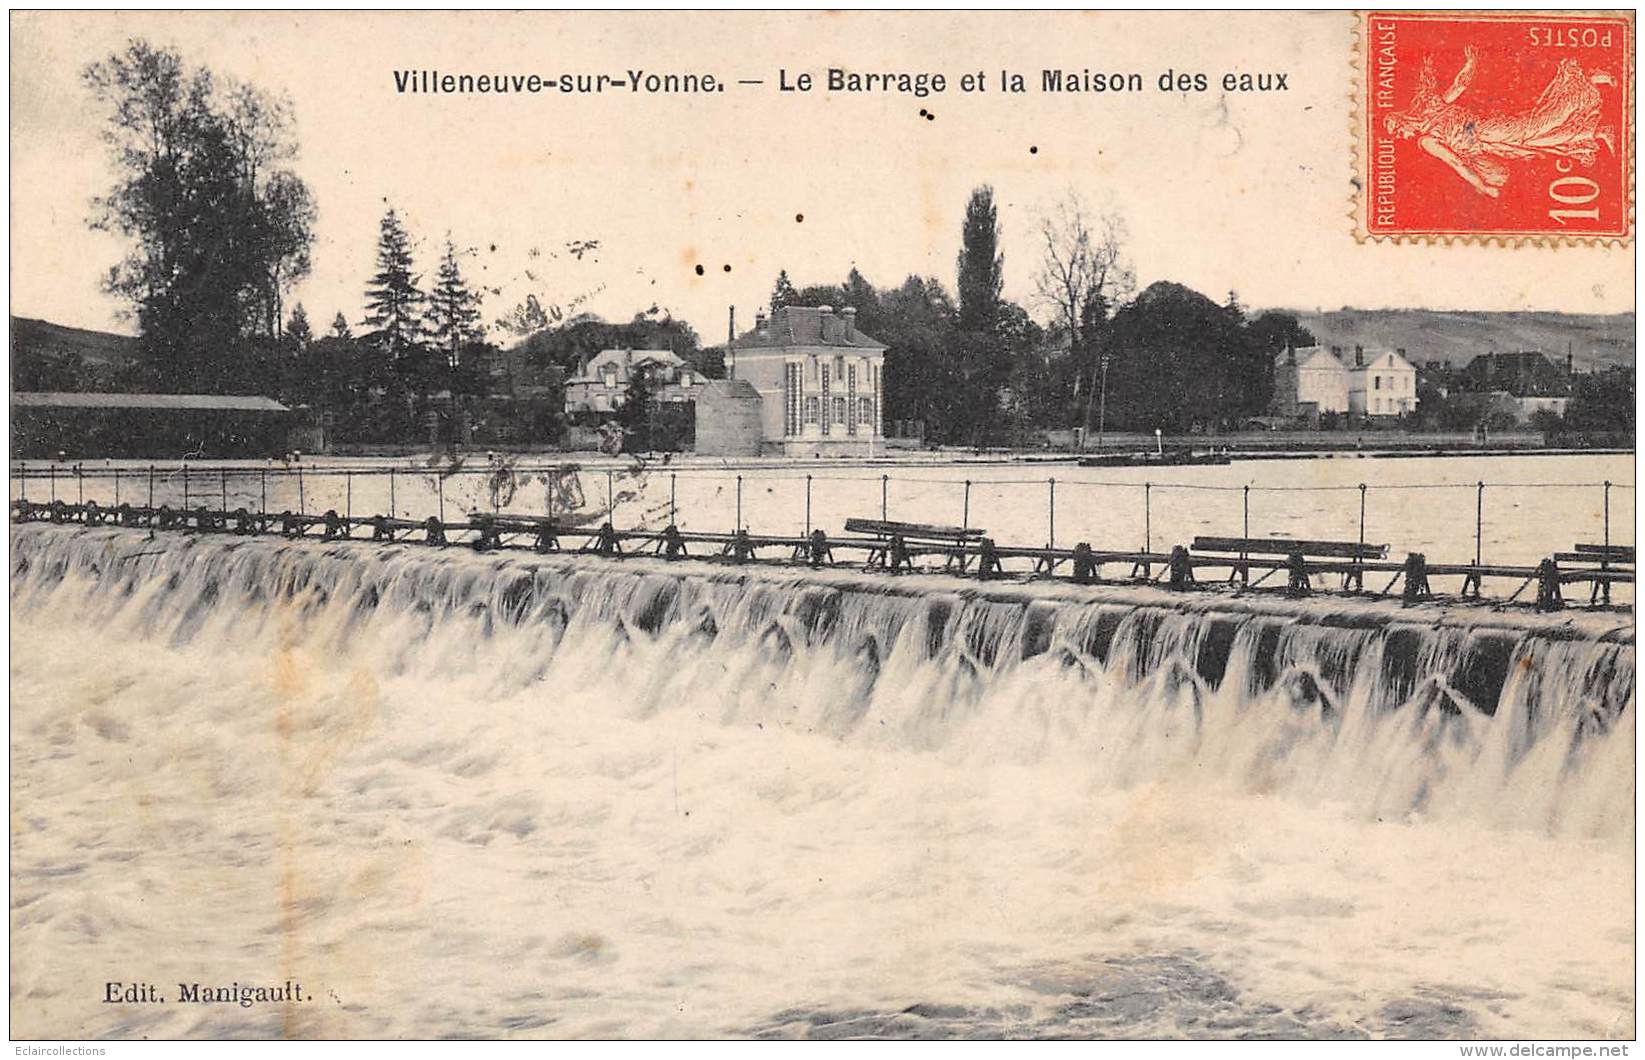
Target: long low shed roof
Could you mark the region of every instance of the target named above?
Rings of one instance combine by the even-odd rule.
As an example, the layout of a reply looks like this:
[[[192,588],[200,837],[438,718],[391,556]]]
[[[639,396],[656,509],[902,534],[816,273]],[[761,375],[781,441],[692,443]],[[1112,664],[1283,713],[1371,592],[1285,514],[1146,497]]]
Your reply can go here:
[[[288,407],[270,398],[253,395],[159,394],[139,394],[82,392],[16,392],[11,395],[11,403],[14,407],[207,411],[230,411],[276,413],[291,412]]]

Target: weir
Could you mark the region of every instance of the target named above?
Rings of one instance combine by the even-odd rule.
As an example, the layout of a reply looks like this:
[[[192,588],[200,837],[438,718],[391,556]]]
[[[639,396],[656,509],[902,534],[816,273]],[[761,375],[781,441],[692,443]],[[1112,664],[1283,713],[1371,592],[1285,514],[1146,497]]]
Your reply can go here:
[[[1336,576],[1344,592],[1364,593],[1366,575],[1392,575],[1373,595],[1385,599],[1397,589],[1406,605],[1434,600],[1433,578],[1461,577],[1460,601],[1483,601],[1487,578],[1518,585],[1504,600],[1512,604],[1535,585],[1529,600],[1539,612],[1565,608],[1564,586],[1581,583],[1590,585],[1589,605],[1610,607],[1614,584],[1632,585],[1636,575],[1633,547],[1579,543],[1532,566],[1483,563],[1477,554],[1473,562],[1435,563],[1419,552],[1398,561],[1387,559],[1388,546],[1359,541],[1314,541],[1252,537],[1196,537],[1191,546],[1174,546],[1168,551],[1096,548],[1083,541],[1070,548],[1000,545],[979,530],[848,517],[845,535],[830,537],[819,529],[802,536],[759,535],[740,527],[733,532],[683,531],[672,523],[661,530],[575,525],[549,517],[473,513],[460,522],[436,515],[423,519],[284,511],[121,504],[106,508],[94,500],[34,502],[19,498],[10,502],[14,522],[144,527],[162,531],[351,540],[368,530],[367,541],[384,546],[410,540],[442,548],[461,542],[479,552],[516,548],[546,554],[562,552],[562,538],[572,538],[575,551],[613,557],[639,549],[673,560],[709,553],[741,565],[756,561],[817,569],[834,567],[856,555],[864,570],[898,574],[941,564],[941,569],[982,580],[1064,578],[1082,586],[1104,582],[1104,568],[1129,568],[1124,580],[1137,585],[1161,582],[1177,592],[1199,587],[1198,571],[1209,568],[1227,572],[1227,584],[1252,591],[1283,571],[1285,594],[1304,597],[1315,591],[1317,580]],[[1267,572],[1252,580],[1252,568]]]
[[[1438,733],[1495,715],[1520,751],[1553,732],[1572,744],[1605,731],[1633,708],[1635,665],[1632,617],[1606,611],[1543,615],[1431,604],[1401,610],[1343,597],[1295,600],[1277,596],[1180,595],[1152,586],[1078,586],[1066,583],[982,584],[950,575],[919,574],[893,580],[845,570],[744,567],[635,557],[623,563],[592,562],[574,555],[488,554],[358,542],[305,543],[221,534],[165,536],[124,528],[29,524],[11,530],[13,607],[22,622],[35,608],[77,609],[101,622],[136,621],[139,634],[186,642],[202,624],[257,628],[276,617],[306,621],[330,614],[337,639],[349,640],[374,623],[411,621],[416,642],[520,635],[533,668],[559,650],[570,629],[597,626],[621,639],[665,640],[716,649],[754,645],[765,662],[781,667],[804,655],[827,656],[852,676],[836,691],[848,710],[860,712],[890,674],[928,666],[970,687],[981,687],[1030,666],[1063,678],[1145,690],[1197,728],[1210,710],[1270,710],[1333,730],[1347,719],[1410,715]]]

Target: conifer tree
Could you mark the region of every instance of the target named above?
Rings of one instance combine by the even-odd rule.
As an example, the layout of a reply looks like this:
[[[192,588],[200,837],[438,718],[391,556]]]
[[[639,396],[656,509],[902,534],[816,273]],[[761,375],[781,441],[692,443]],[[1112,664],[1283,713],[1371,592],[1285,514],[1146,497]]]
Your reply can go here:
[[[330,332],[328,337],[341,340],[351,340],[353,337],[351,328],[343,312],[338,312],[334,318]]]
[[[377,271],[372,278],[366,292],[367,315],[364,322],[375,330],[369,338],[393,358],[400,359],[423,338],[418,310],[426,299],[418,286],[419,276],[415,276],[409,236],[392,206],[381,220],[377,252]]]
[[[313,332],[304,306],[299,301],[294,308],[285,329],[286,336],[299,351],[305,349],[313,339]]]
[[[780,309],[794,303],[796,296],[796,291],[785,269],[780,271],[773,288],[770,303],[770,312],[774,314]]]
[[[479,296],[468,287],[462,276],[457,251],[448,234],[435,285],[431,294],[425,319],[432,339],[446,355],[451,366],[457,366],[463,346],[483,340],[484,332],[480,324]]]

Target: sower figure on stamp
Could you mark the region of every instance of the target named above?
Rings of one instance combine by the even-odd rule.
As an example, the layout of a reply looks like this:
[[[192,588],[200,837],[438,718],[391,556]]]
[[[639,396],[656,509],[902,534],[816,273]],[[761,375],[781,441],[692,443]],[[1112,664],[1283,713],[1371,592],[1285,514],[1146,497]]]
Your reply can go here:
[[[1574,159],[1584,166],[1593,166],[1600,146],[1615,153],[1614,128],[1600,125],[1601,96],[1597,85],[1615,85],[1614,77],[1603,71],[1584,72],[1574,59],[1562,59],[1555,76],[1530,108],[1511,114],[1481,115],[1456,102],[1473,82],[1477,58],[1475,48],[1465,48],[1465,62],[1444,94],[1439,94],[1432,56],[1424,59],[1416,90],[1408,109],[1385,118],[1387,133],[1408,139],[1416,135],[1423,150],[1446,163],[1479,193],[1496,199],[1509,177],[1503,160],[1554,157]]]

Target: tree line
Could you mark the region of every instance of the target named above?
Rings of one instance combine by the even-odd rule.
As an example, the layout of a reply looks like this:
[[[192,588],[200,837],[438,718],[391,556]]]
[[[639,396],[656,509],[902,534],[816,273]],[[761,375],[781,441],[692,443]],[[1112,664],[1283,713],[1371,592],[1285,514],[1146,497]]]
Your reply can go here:
[[[1274,356],[1286,346],[1312,346],[1314,338],[1291,313],[1269,311],[1250,317],[1232,292],[1222,305],[1178,283],[1158,282],[1136,294],[1121,218],[1093,211],[1071,193],[1039,218],[1033,280],[1041,324],[1026,306],[1002,297],[1005,265],[993,188],[983,185],[972,192],[963,217],[953,296],[938,277],[909,276],[898,287],[877,289],[853,267],[842,284],[796,287],[784,269],[774,282],[769,305],[851,306],[861,331],[886,344],[886,420],[923,420],[928,439],[955,444],[1020,444],[1036,431],[1082,427],[1089,436],[1106,429],[1183,431],[1232,427],[1265,411],[1273,394]]]
[[[189,68],[178,53],[137,41],[85,70],[85,82],[110,115],[105,131],[119,179],[96,204],[92,225],[130,237],[132,250],[107,276],[107,290],[128,302],[138,324],[142,354],[125,386],[176,391],[255,391],[328,411],[341,436],[370,440],[420,439],[431,418],[455,415],[462,398],[491,394],[499,366],[566,376],[587,353],[618,346],[673,349],[708,377],[721,375],[722,349],[704,349],[692,327],[653,307],[618,325],[590,315],[552,320],[532,298],[495,323],[518,341],[507,353],[488,341],[479,295],[463,272],[472,253],[447,235],[426,285],[404,218],[390,205],[378,223],[375,270],[365,285],[358,317],[338,312],[321,335],[301,304],[284,310],[290,290],[308,272],[317,209],[307,186],[290,169],[298,150],[290,105],[284,99]],[[963,444],[1021,443],[1034,432],[1052,428],[1190,430],[1232,426],[1267,409],[1277,350],[1313,343],[1293,315],[1270,312],[1251,318],[1232,294],[1220,304],[1181,285],[1162,281],[1136,293],[1123,220],[1068,195],[1037,219],[1030,305],[1003,297],[1006,263],[993,188],[982,185],[964,206],[952,292],[939,277],[911,275],[894,287],[878,288],[853,268],[841,284],[797,288],[783,270],[772,287],[770,309],[792,304],[854,306],[861,330],[887,344],[884,403],[886,420],[920,420],[931,440]]]

